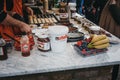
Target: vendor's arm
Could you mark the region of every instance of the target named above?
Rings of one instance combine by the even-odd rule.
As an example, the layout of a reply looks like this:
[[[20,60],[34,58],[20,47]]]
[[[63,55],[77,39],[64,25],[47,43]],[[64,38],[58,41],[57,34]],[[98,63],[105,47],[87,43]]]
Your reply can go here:
[[[25,5],[24,1],[23,3],[23,10],[24,8],[25,12],[26,10],[29,15],[33,15],[34,14],[33,11],[29,6]]]
[[[116,1],[114,0],[113,1],[109,7],[109,10],[111,14],[115,21],[116,22],[119,24],[120,24],[120,6],[119,8],[116,4]]]
[[[30,27],[28,27],[30,26],[25,23],[21,21],[15,19],[10,16],[11,15],[6,14],[6,16],[1,23],[1,24],[6,25],[15,26],[13,27],[18,27],[22,30],[21,31],[28,33],[31,31]]]
[[[30,7],[26,7],[26,12],[27,10],[28,14],[33,15],[34,14],[32,9]]]
[[[5,12],[4,11],[4,0],[0,0],[0,24],[5,25],[10,25],[16,27],[20,27],[21,30],[27,32],[27,33],[31,31],[30,27],[28,27],[30,26],[25,23],[17,20],[13,18]]]

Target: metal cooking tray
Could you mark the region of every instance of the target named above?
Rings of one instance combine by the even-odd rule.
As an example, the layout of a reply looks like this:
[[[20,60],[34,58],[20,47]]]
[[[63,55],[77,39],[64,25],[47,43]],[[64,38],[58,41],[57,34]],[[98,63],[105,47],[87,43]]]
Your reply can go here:
[[[80,40],[83,40],[84,38],[84,34],[81,32],[76,32],[72,33],[68,33],[68,37],[67,42],[76,42]]]

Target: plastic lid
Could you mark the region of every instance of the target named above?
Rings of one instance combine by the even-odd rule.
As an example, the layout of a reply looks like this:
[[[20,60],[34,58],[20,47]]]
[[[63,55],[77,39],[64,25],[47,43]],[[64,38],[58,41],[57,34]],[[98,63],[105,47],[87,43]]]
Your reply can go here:
[[[71,10],[75,10],[77,9],[73,7],[71,8],[69,9]]]
[[[90,28],[90,30],[100,30],[100,27],[98,26],[92,26],[88,28]]]
[[[70,3],[67,5],[76,7],[76,3]]]
[[[48,29],[51,35],[52,34],[67,34],[68,32],[69,31],[67,26],[60,25],[56,25],[54,26],[50,26]]]
[[[37,37],[40,38],[47,38],[49,36],[45,34],[38,34]]]

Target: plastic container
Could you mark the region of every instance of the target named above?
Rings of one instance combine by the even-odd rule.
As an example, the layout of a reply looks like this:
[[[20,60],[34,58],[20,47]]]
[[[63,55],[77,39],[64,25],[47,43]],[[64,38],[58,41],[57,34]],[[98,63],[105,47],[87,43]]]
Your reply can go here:
[[[71,7],[69,8],[73,8],[74,7],[75,8],[76,7],[76,3],[70,3],[67,5]]]
[[[50,26],[49,29],[50,35],[51,49],[53,52],[61,52],[65,50],[67,42],[67,34],[69,30],[68,31],[68,27],[60,25],[55,25],[57,26]]]
[[[68,5],[70,8],[71,14],[71,18],[74,18],[76,13],[76,3],[69,3]]]

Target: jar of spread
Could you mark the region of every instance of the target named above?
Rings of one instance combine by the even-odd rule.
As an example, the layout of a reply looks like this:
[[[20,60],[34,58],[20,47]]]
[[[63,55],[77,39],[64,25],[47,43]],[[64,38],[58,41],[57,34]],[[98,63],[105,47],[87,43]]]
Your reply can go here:
[[[76,15],[75,16],[76,12],[76,8],[71,8],[71,18],[73,19]]]
[[[44,34],[40,34],[39,36],[38,34],[37,44],[38,46],[37,47],[40,51],[45,52],[51,51],[50,50],[50,40],[48,36],[49,35]]]
[[[7,52],[6,43],[4,39],[2,37],[0,33],[0,60],[6,60],[8,57]]]
[[[67,3],[61,2],[60,3],[60,10],[59,8],[60,16],[60,20],[63,21],[69,21],[68,17],[69,18],[67,7]]]

